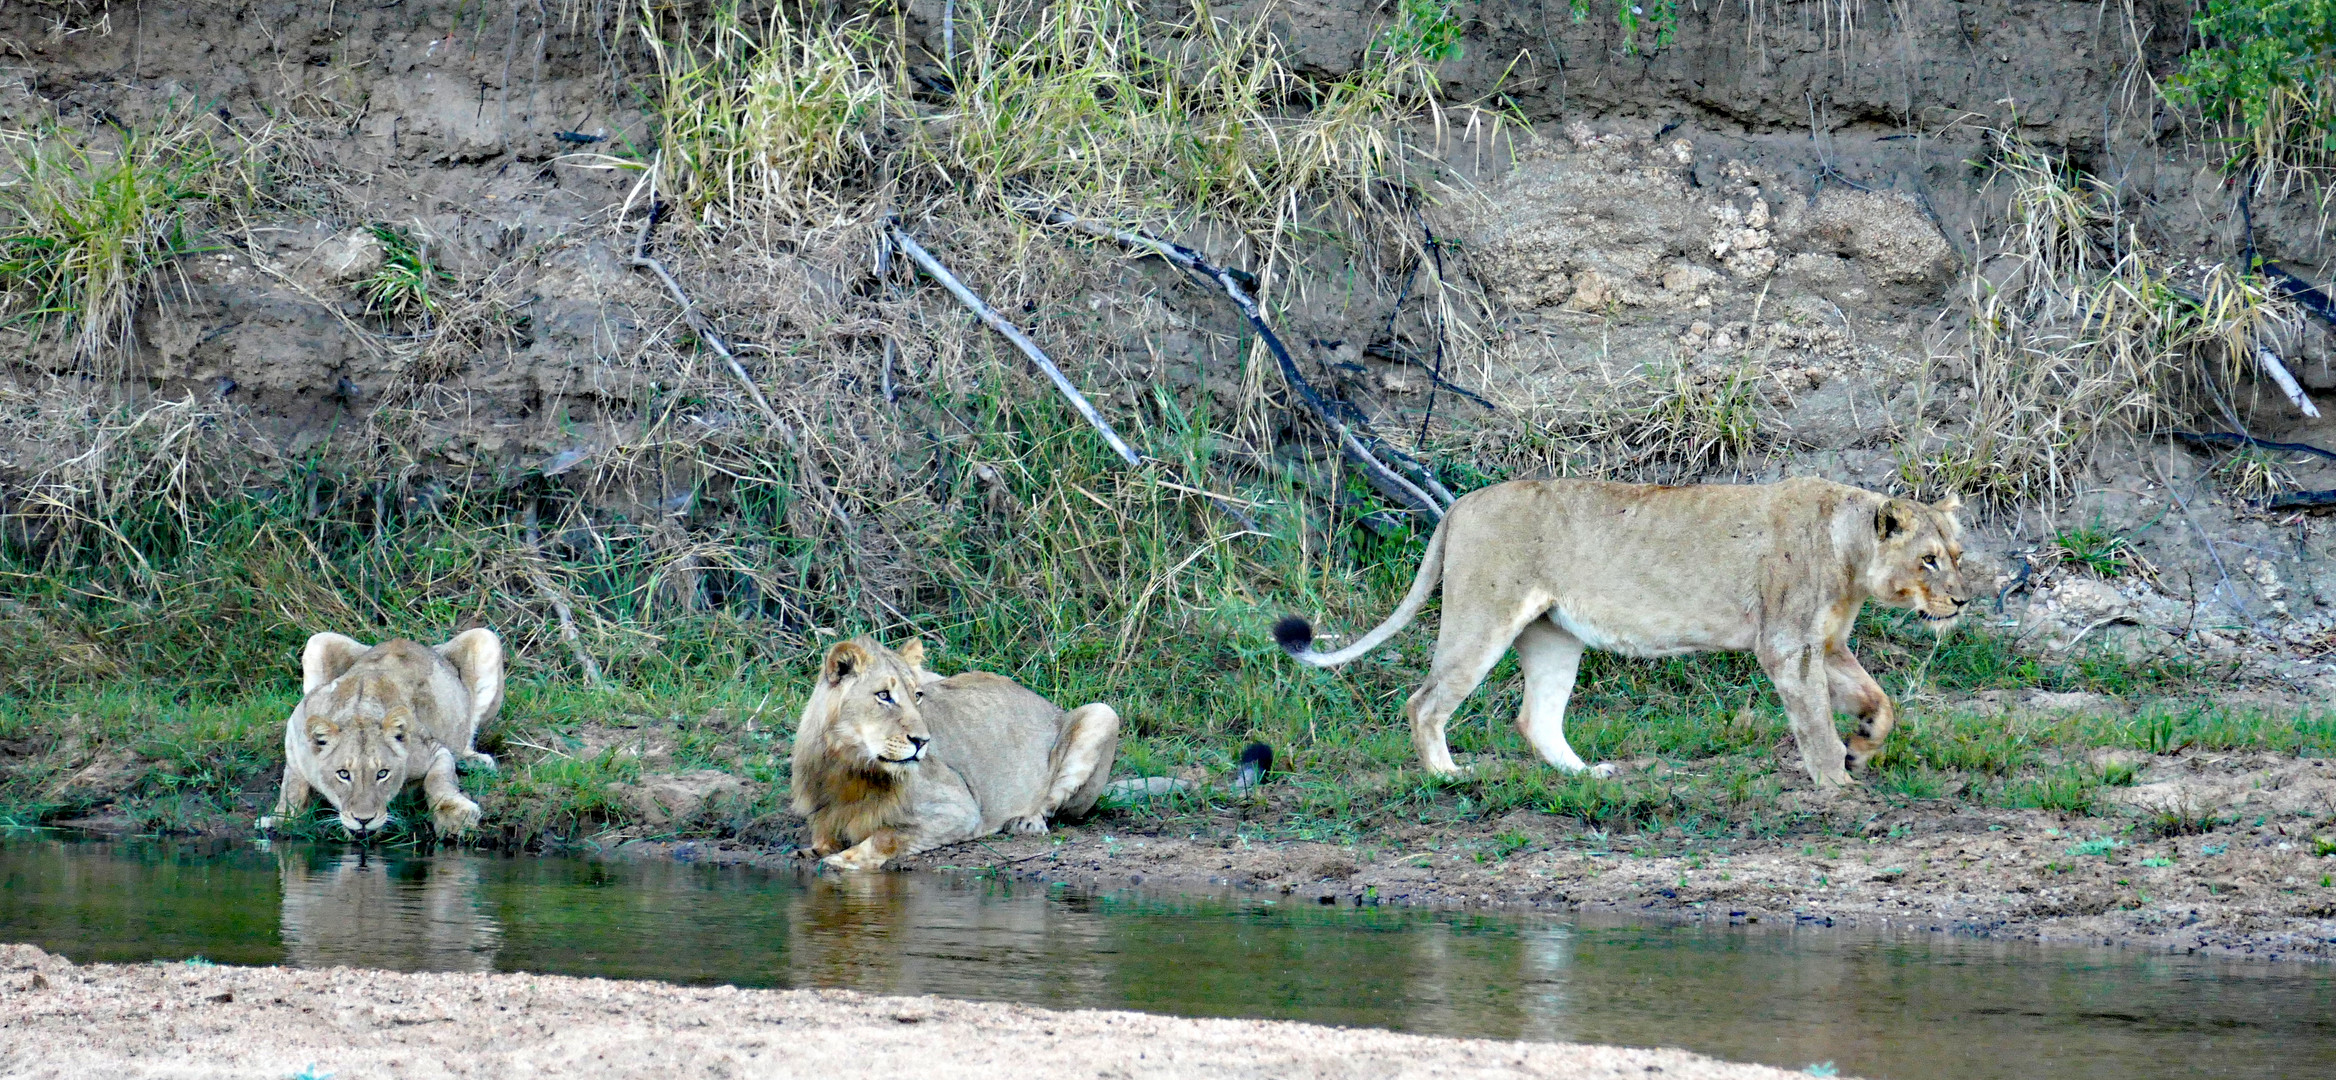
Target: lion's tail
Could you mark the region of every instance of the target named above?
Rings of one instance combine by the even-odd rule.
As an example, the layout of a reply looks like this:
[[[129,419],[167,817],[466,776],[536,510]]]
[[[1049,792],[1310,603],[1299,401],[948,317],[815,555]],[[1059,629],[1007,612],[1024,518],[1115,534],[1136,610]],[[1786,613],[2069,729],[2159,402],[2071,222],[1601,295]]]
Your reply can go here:
[[[1283,618],[1273,628],[1275,639],[1292,657],[1310,665],[1327,668],[1346,663],[1375,649],[1409,624],[1436,589],[1441,579],[1447,532],[1451,518],[1447,516],[1432,535],[1409,592],[1393,613],[1384,622],[1347,648],[1327,654],[1313,651],[1314,630],[1306,619],[1294,615]]]

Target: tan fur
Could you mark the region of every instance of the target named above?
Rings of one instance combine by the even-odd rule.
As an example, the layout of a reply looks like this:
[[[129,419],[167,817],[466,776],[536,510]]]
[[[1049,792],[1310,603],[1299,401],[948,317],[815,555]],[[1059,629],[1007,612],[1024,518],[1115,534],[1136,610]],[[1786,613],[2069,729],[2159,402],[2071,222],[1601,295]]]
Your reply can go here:
[[[304,812],[311,792],[320,793],[338,810],[342,826],[360,836],[389,824],[389,804],[411,780],[423,783],[437,830],[452,833],[475,828],[480,808],[461,793],[455,777],[458,763],[494,769],[493,758],[473,749],[476,731],[498,711],[503,695],[503,658],[499,639],[489,630],[474,628],[433,649],[401,638],[370,647],[336,633],[314,635],[303,650],[304,697],[288,719],[285,736],[287,761],[279,801],[259,827],[272,828],[282,819]]]
[[[1441,627],[1430,675],[1407,704],[1416,750],[1430,772],[1457,774],[1444,736],[1447,719],[1512,643],[1518,650],[1526,687],[1518,725],[1543,759],[1570,772],[1588,768],[1563,737],[1564,712],[1585,647],[1648,658],[1709,651],[1753,651],[1776,686],[1792,721],[1805,768],[1820,788],[1840,787],[1879,750],[1895,720],[1890,700],[1849,651],[1849,635],[1864,601],[1918,611],[1943,635],[1971,595],[1959,571],[1958,498],[1927,505],[1806,477],[1770,485],[1647,486],[1573,480],[1517,481],[1482,489],[1458,500],[1434,535],[1409,593],[1391,618],[1352,646],[1327,655],[1311,650],[1311,628],[1290,619],[1275,631],[1294,656],[1317,667],[1338,665],[1376,648],[1409,622],[1442,583]],[[1860,727],[1845,748],[1830,718],[1836,709],[1857,715]]]
[[[810,821],[809,853],[842,870],[876,870],[893,858],[1009,829],[1043,834],[1049,817],[1079,817],[1092,808],[1106,782],[1116,749],[1118,716],[1107,704],[1088,704],[1068,713],[1008,679],[979,671],[943,678],[923,668],[923,645],[913,641],[896,652],[864,637],[832,646],[798,724],[792,760],[792,808]]]

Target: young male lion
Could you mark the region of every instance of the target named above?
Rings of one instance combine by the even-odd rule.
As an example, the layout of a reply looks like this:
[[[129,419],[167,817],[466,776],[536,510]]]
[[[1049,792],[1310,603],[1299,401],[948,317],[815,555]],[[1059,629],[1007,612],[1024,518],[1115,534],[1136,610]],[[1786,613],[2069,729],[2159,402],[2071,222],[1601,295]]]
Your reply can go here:
[[[841,870],[875,870],[897,857],[998,832],[1045,833],[1049,816],[1080,817],[1092,808],[1106,784],[1115,752],[1119,718],[1108,704],[1086,704],[1068,713],[1007,678],[975,671],[943,678],[925,669],[922,642],[912,641],[896,652],[866,637],[831,647],[798,726],[792,758],[792,808],[811,823],[810,854]]]
[[[1329,654],[1313,652],[1311,625],[1293,615],[1276,624],[1275,637],[1294,657],[1321,668],[1345,663],[1376,648],[1408,624],[1443,580],[1441,627],[1429,676],[1407,703],[1415,748],[1431,773],[1457,775],[1445,738],[1446,721],[1513,642],[1526,684],[1518,726],[1543,759],[1571,773],[1587,767],[1563,736],[1564,713],[1585,647],[1650,658],[1718,650],[1754,652],[1784,701],[1806,770],[1820,788],[1837,788],[1878,751],[1894,723],[1892,703],[1849,651],[1849,633],[1865,600],[1915,611],[1943,636],[1972,595],[1959,572],[1958,497],[1927,505],[1812,478],[1767,485],[1652,486],[1573,480],[1515,481],[1481,489],[1458,500],[1434,534],[1407,597],[1387,620],[1352,646]],[[1836,709],[1854,714],[1860,722],[1846,749],[1831,721]]]
[[[320,633],[309,638],[302,655],[304,697],[288,718],[285,735],[287,763],[276,807],[258,822],[263,831],[305,810],[311,791],[320,793],[338,810],[341,826],[361,837],[390,823],[388,805],[412,779],[422,782],[437,830],[451,834],[476,827],[481,809],[460,792],[455,774],[458,763],[493,769],[495,759],[472,748],[476,730],[498,711],[503,695],[503,654],[498,636],[484,628],[467,631],[432,649],[401,638],[370,647],[340,634]]]

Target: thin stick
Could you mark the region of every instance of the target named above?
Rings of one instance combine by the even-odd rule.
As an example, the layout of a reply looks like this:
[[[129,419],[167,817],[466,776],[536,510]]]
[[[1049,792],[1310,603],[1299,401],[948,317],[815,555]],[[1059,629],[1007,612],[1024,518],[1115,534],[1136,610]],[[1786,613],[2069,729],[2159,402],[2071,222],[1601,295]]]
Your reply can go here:
[[[595,689],[605,689],[606,685],[598,666],[584,647],[575,626],[571,607],[554,588],[541,566],[543,559],[540,548],[536,509],[531,503],[524,516],[524,532],[528,553],[526,572],[535,590],[552,604],[559,621],[562,638],[571,650],[588,683]]]
[[[2255,357],[2259,367],[2307,417],[2318,418],[2320,413],[2303,389],[2274,352],[2267,346],[2257,343],[2255,350]]]
[[[1235,303],[1275,357],[1285,378],[1312,413],[1339,436],[1342,449],[1374,480],[1376,486],[1440,521],[1451,496],[1442,502],[1386,465],[1346,425],[1303,377],[1282,342],[1263,317],[1259,307],[1226,269],[1211,265],[1195,250],[1130,230],[1117,229],[1058,210],[1045,219],[1052,223],[1072,227],[1096,236],[1154,252],[1196,277],[1215,282]],[[1442,491],[1430,475],[1427,483]]]
[[[1052,360],[1020,330],[984,301],[904,231],[894,225],[889,231],[894,243],[931,277],[942,285],[994,330],[1018,347],[1054,384],[1063,397],[1095,428],[1118,455],[1131,465],[1141,465],[1141,458],[1118,434]]]
[[[650,270],[664,285],[679,307],[684,320],[705,344],[719,356],[768,420],[792,440],[792,431],[778,415],[727,344],[695,306],[674,277],[661,262],[647,254],[649,237],[660,215],[652,184],[650,207],[631,260],[633,266]]]

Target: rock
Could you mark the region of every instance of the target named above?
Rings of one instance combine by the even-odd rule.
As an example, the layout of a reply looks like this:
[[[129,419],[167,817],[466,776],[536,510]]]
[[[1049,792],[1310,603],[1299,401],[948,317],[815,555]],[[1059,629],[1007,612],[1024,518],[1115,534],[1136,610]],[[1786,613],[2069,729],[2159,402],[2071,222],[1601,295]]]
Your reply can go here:
[[[2092,713],[2108,711],[2114,704],[2113,699],[2101,694],[2085,692],[2053,692],[2038,690],[2030,690],[2024,695],[2021,705],[2031,711],[2058,713]]]
[[[1853,259],[1878,283],[1898,285],[1930,284],[1949,280],[1959,263],[1954,249],[1910,196],[1829,188],[1823,192],[1815,206],[1801,217],[1799,233],[1806,247],[1827,248]]]
[[[337,284],[347,284],[368,279],[382,267],[386,256],[383,246],[369,229],[358,229],[346,235],[328,240],[317,249],[311,263],[326,280]]]
[[[693,770],[687,772],[644,777],[639,784],[611,783],[607,789],[626,803],[648,824],[660,826],[689,819],[718,797],[743,798],[749,796],[749,785],[738,777],[714,770]]]
[[[2079,628],[2106,620],[2114,620],[2130,617],[2131,602],[2114,587],[2103,581],[2091,577],[2075,576],[2063,580],[2047,594],[2048,602],[2058,610],[2063,621],[2072,623]]]

